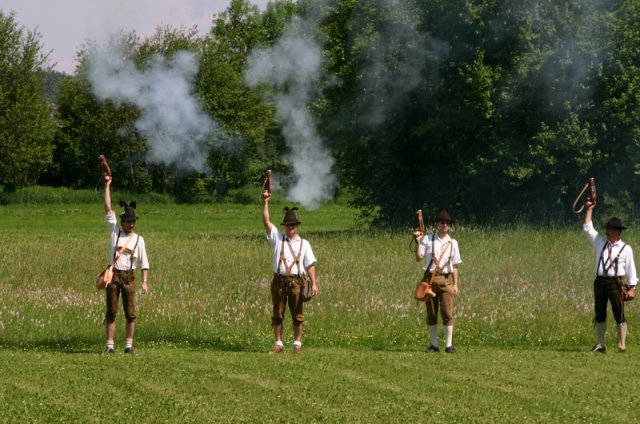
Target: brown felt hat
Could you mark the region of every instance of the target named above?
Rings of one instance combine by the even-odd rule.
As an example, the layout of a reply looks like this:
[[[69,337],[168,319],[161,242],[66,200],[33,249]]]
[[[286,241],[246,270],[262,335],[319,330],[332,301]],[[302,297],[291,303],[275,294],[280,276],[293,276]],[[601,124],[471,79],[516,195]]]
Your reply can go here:
[[[286,207],[284,209],[285,214],[283,220],[282,225],[291,224],[297,224],[295,225],[301,224],[296,215],[295,212],[298,208],[296,207],[292,208]]]
[[[126,202],[122,201],[121,200],[120,204],[124,209],[124,210],[120,215],[120,220],[123,221],[133,221],[133,222],[137,221],[137,216],[135,212],[135,209],[137,205],[135,201],[133,201],[128,204]]]
[[[448,210],[443,208],[438,213],[436,217],[436,222],[445,221],[449,223],[450,225],[452,222],[452,220]]]

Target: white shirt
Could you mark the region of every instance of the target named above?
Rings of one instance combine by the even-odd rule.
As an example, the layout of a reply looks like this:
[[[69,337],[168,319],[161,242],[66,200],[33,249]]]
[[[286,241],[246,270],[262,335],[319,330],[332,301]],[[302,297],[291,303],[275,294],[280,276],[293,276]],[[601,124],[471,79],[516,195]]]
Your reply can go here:
[[[136,269],[138,265],[142,269],[149,269],[149,264],[146,252],[144,238],[133,232],[128,235],[125,234],[118,225],[115,214],[107,214],[105,217],[110,235],[110,242],[108,263],[112,263],[114,256],[114,252],[118,250],[123,246],[127,246],[127,250],[119,257],[116,263],[116,269],[123,270]],[[125,253],[135,248],[131,254]]]
[[[298,237],[294,240],[288,240],[285,235],[278,230],[275,225],[271,225],[271,233],[266,236],[273,249],[273,272],[279,274],[285,275],[286,271],[284,266],[291,267],[291,271],[290,275],[301,275],[305,274],[305,270],[316,263],[316,258],[314,255],[309,242]],[[299,269],[299,265],[294,264],[295,259],[301,247],[302,249],[300,257],[300,263],[303,269]],[[284,247],[284,263],[280,263],[280,253],[283,243],[282,244],[283,237],[285,238]],[[287,245],[289,241],[294,253],[294,255]]]
[[[592,223],[583,225],[584,232],[595,249],[596,263],[596,274],[599,276],[626,276],[629,286],[635,286],[638,281],[634,260],[633,251],[630,245],[625,244],[622,240],[618,240],[616,243],[612,244],[595,230]],[[617,264],[616,270],[616,257],[618,257]],[[609,253],[609,246],[611,250]]]
[[[422,256],[424,256],[425,262],[423,269],[426,271],[433,257],[433,261],[428,271],[431,272],[435,271],[436,263],[442,253],[443,247],[447,249],[442,258],[439,265],[439,272],[446,274],[453,272],[453,268],[462,263],[457,241],[451,238],[448,234],[441,239],[437,234],[427,236],[423,236],[418,246],[418,253]],[[433,241],[433,253],[432,250],[432,239]]]

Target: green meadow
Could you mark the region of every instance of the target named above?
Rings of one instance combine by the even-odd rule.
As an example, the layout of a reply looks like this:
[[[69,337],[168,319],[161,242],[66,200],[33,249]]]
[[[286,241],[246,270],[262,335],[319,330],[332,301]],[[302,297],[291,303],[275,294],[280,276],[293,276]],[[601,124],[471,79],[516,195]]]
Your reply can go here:
[[[628,353],[615,353],[615,330],[609,322],[607,355],[587,354],[594,340],[591,288],[595,253],[582,233],[579,216],[573,228],[537,230],[526,226],[481,228],[455,226],[453,233],[460,243],[463,262],[456,308],[454,341],[458,354],[426,354],[425,307],[412,299],[412,291],[422,272],[410,249],[410,231],[373,231],[358,224],[355,210],[337,203],[299,212],[301,236],[310,240],[317,257],[320,295],[305,306],[304,355],[292,354],[290,321],[285,328],[285,354],[268,355],[273,342],[270,321],[270,249],[264,237],[259,205],[216,204],[191,206],[155,203],[139,205],[137,231],[145,237],[151,264],[150,293],[138,296],[137,356],[124,356],[123,314],[117,317],[116,355],[100,356],[104,343],[104,294],[93,289],[96,275],[107,262],[107,236],[101,203],[59,203],[51,204],[25,203],[0,206],[0,230],[4,239],[0,259],[0,386],[1,422],[535,422],[621,422],[640,418],[636,405],[640,360],[640,318],[636,302],[626,304],[629,322]],[[638,251],[639,232],[633,228],[622,236]],[[283,202],[271,205],[273,223],[281,222]]]

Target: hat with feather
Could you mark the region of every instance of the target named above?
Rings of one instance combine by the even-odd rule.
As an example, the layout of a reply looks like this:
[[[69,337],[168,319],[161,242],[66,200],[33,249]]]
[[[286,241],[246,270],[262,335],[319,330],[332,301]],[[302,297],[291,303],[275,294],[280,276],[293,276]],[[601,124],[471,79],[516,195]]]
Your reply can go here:
[[[120,215],[120,220],[123,221],[131,221],[135,222],[138,218],[135,212],[135,209],[137,205],[135,201],[133,201],[127,204],[125,201],[120,201],[120,206],[124,208],[124,210]]]
[[[282,225],[291,224],[297,224],[295,225],[301,224],[296,215],[295,212],[299,208],[295,207],[292,208],[286,207],[284,209],[285,214],[283,220]]]

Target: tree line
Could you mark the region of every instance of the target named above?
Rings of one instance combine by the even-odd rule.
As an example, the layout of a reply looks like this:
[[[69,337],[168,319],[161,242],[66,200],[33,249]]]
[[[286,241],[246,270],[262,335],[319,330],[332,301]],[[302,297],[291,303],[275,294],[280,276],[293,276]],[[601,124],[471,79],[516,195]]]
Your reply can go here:
[[[321,68],[309,83],[309,100],[304,108],[333,160],[332,171],[338,182],[334,190],[346,192],[365,217],[384,225],[406,225],[419,207],[431,214],[443,205],[465,222],[563,222],[571,218],[570,205],[588,177],[595,177],[601,206],[608,212],[636,219],[639,204],[640,102],[640,5],[637,1],[572,0],[566,1],[374,0],[273,1],[263,11],[246,0],[233,0],[226,11],[215,16],[208,34],[200,36],[195,28],[158,27],[154,35],[142,39],[133,32],[114,34],[109,42],[141,72],[158,58],[171,58],[183,51],[195,53],[198,68],[193,78],[193,93],[205,114],[215,122],[226,141],[205,140],[207,170],[184,170],[177,164],[149,160],[150,143],[136,124],[145,111],[136,104],[99,98],[92,88],[90,71],[93,46],[87,43],[77,51],[78,65],[73,75],[60,75],[49,69],[38,31],[22,28],[15,14],[0,10],[0,186],[6,191],[33,184],[85,188],[94,187],[98,170],[97,155],[105,154],[130,191],[172,194],[178,201],[196,202],[225,197],[229,190],[258,186],[266,168],[279,175],[284,190],[294,177],[291,148],[278,104],[281,95],[300,96],[301,87],[288,81],[278,86],[264,82],[247,84],[247,69],[256,51],[268,51],[289,35],[317,43]]]

